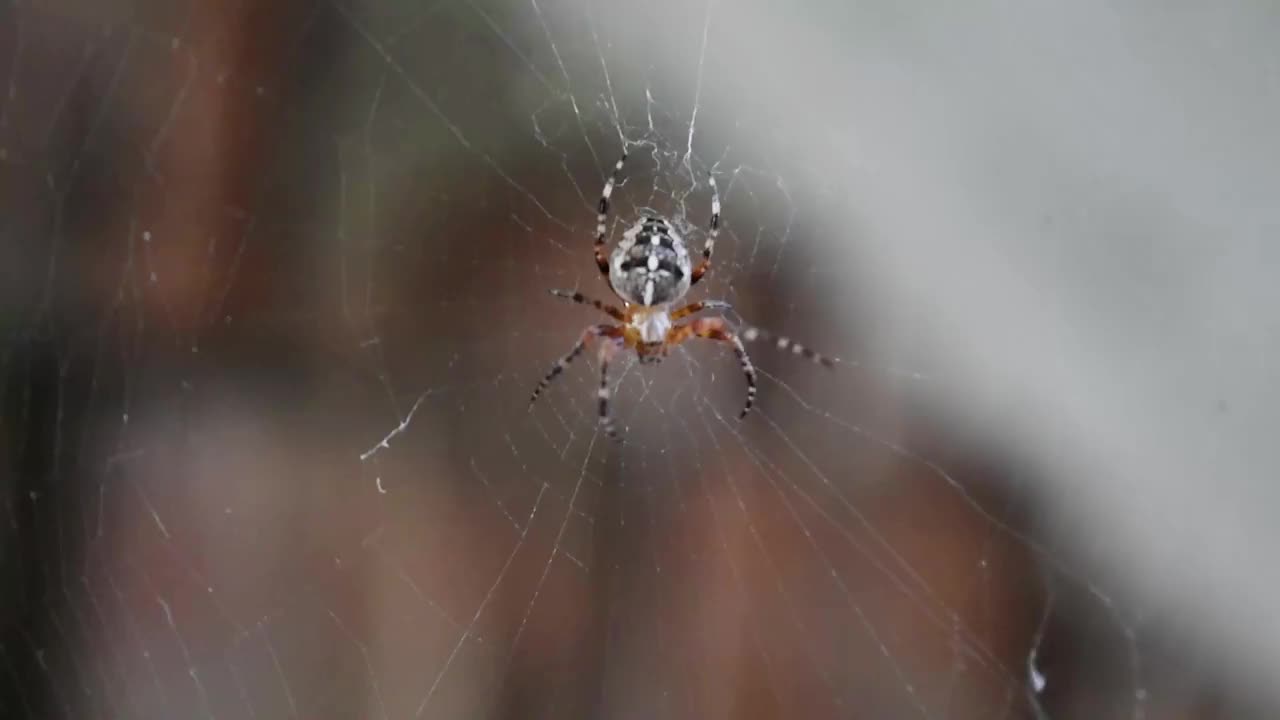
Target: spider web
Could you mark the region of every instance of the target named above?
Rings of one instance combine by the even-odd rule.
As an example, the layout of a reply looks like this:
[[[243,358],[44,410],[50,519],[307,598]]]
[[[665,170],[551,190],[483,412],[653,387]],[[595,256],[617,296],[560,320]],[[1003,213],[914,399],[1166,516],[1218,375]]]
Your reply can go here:
[[[788,143],[814,123],[803,108],[772,106],[735,62],[731,4],[722,1],[652,8],[566,0],[134,5],[12,2],[0,11],[0,170],[3,176],[0,334],[5,470],[5,627],[0,639],[0,714],[6,717],[712,717],[1135,718],[1245,712],[1231,679],[1107,563],[1108,538],[1079,542],[1080,528],[1041,491],[1039,470],[932,403],[957,385],[923,328],[885,324],[881,279],[837,260],[863,243],[852,180],[809,172]],[[613,239],[641,211],[668,214],[696,249],[704,242],[714,174],[725,208],[712,271],[689,298],[728,300],[731,320],[767,328],[844,359],[832,372],[761,344],[748,348],[762,375],[756,412],[737,421],[746,386],[732,354],[714,345],[685,344],[662,365],[614,364],[612,410],[624,442],[612,443],[596,425],[597,364],[589,351],[530,409],[529,390],[599,313],[549,296],[558,287],[614,302],[591,260],[591,237],[604,175],[625,146],[631,153],[609,222]]]

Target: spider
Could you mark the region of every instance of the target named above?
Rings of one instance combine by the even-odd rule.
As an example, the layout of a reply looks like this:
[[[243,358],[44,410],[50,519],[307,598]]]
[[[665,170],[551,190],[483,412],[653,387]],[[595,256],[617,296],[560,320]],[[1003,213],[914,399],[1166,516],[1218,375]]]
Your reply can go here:
[[[746,400],[738,419],[745,418],[753,406],[757,390],[757,373],[742,341],[772,340],[778,349],[791,352],[831,368],[837,362],[783,336],[774,337],[759,328],[748,326],[737,333],[726,318],[718,316],[698,318],[686,323],[677,322],[703,310],[730,309],[730,303],[717,300],[696,301],[671,310],[709,270],[720,223],[721,203],[714,175],[709,178],[712,196],[709,230],[700,260],[695,267],[685,241],[666,217],[653,214],[642,215],[626,232],[612,254],[606,254],[606,226],[612,194],[628,156],[625,150],[606,181],[598,206],[594,252],[595,262],[614,293],[623,301],[622,309],[574,291],[552,289],[551,294],[579,304],[590,305],[615,319],[619,324],[602,323],[588,327],[568,353],[559,358],[531,393],[530,407],[557,376],[595,340],[602,340],[599,351],[600,383],[597,395],[599,422],[610,437],[618,436],[609,414],[609,366],[611,358],[622,348],[634,349],[641,363],[659,363],[672,348],[693,337],[708,339],[730,345],[740,363],[747,382]]]

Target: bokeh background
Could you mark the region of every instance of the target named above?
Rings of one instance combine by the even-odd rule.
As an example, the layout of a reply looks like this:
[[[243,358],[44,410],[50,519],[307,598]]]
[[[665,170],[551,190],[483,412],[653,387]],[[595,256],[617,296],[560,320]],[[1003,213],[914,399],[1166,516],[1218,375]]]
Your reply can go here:
[[[840,3],[390,0],[314,2],[11,0],[0,11],[0,717],[19,717],[1274,718],[1280,653],[1274,373],[1280,126],[1280,10],[1261,2],[1195,7],[1164,3]],[[596,315],[548,296],[552,286],[608,296],[589,254],[599,188],[624,145],[632,151],[611,231],[645,208],[672,215],[697,247],[705,236],[711,172],[725,194],[725,222],[712,273],[692,296],[732,301],[731,319],[777,330],[844,360],[831,373],[762,346],[750,348],[764,374],[758,412],[737,423],[743,382],[730,353],[689,345],[659,367],[618,366],[614,410],[626,442],[613,445],[596,428],[591,352],[530,411],[528,391]]]

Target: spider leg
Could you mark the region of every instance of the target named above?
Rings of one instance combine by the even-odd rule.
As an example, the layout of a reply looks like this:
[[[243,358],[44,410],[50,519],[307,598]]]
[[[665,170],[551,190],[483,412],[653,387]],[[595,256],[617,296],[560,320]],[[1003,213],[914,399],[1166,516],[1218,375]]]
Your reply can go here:
[[[605,250],[606,222],[610,204],[610,198],[617,182],[627,156],[625,147],[621,157],[616,163],[612,172],[606,182],[598,206],[596,237],[594,248],[594,255],[600,272],[607,277],[609,273],[609,261]]]
[[[709,181],[713,194],[708,237],[702,253],[702,259],[692,272],[691,277],[691,285],[697,284],[709,269],[716,239],[719,232],[721,208],[721,203],[717,185],[714,175],[710,175]]]
[[[757,390],[757,373],[740,337],[729,329],[728,321],[721,317],[699,318],[690,324],[674,328],[669,335],[670,343],[675,344],[684,340],[690,335],[722,342],[731,346],[741,365],[747,384],[747,397],[743,408],[739,415],[739,419],[743,418],[752,410]]]
[[[748,342],[753,342],[757,340],[762,340],[774,343],[777,348],[782,351],[790,350],[794,354],[827,367],[833,367],[840,360],[819,353],[785,336],[777,336],[757,327],[749,326],[741,331],[742,339]]]
[[[556,289],[549,290],[552,295],[570,300],[578,304],[590,305],[607,314],[614,319],[625,323],[627,319],[626,315],[620,310],[614,306],[593,298],[586,297],[582,293]]]
[[[622,337],[622,328],[607,324],[601,324],[587,328],[578,341],[569,352],[557,360],[550,370],[537,385],[530,396],[530,407],[546,389],[586,347],[589,341],[597,337]]]
[[[731,305],[728,302],[716,300],[707,300],[689,304],[684,307],[672,312],[670,315],[671,320],[675,321],[704,310],[723,309],[731,309]]]
[[[608,375],[610,355],[610,347],[606,345],[600,348],[599,361],[601,376],[598,392],[598,405],[599,423],[610,438],[617,439],[618,435],[609,412],[609,406],[610,390],[608,380]]]

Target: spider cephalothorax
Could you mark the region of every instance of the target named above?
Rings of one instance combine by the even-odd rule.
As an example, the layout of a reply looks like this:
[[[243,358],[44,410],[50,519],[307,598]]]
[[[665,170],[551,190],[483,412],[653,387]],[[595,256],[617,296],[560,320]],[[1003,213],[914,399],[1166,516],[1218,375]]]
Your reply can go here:
[[[712,300],[690,303],[676,310],[671,309],[709,270],[719,228],[721,203],[714,175],[708,179],[712,193],[710,226],[701,259],[695,267],[684,239],[665,217],[645,214],[628,229],[612,254],[605,254],[609,202],[627,156],[624,151],[605,184],[598,207],[594,256],[599,269],[616,295],[624,301],[623,310],[573,291],[551,290],[554,295],[597,308],[619,322],[588,327],[568,354],[560,358],[533,391],[530,403],[585,349],[588,342],[599,338],[601,379],[598,394],[599,421],[610,436],[616,435],[608,414],[608,370],[611,357],[622,348],[634,348],[641,362],[659,362],[671,348],[694,336],[729,343],[739,360],[748,384],[746,401],[739,417],[745,417],[753,406],[756,389],[756,372],[742,341],[772,337],[758,328],[748,327],[739,336],[724,317],[702,317],[683,324],[678,321],[703,310],[729,308],[728,302]],[[835,362],[784,337],[775,337],[776,346],[829,366]]]

